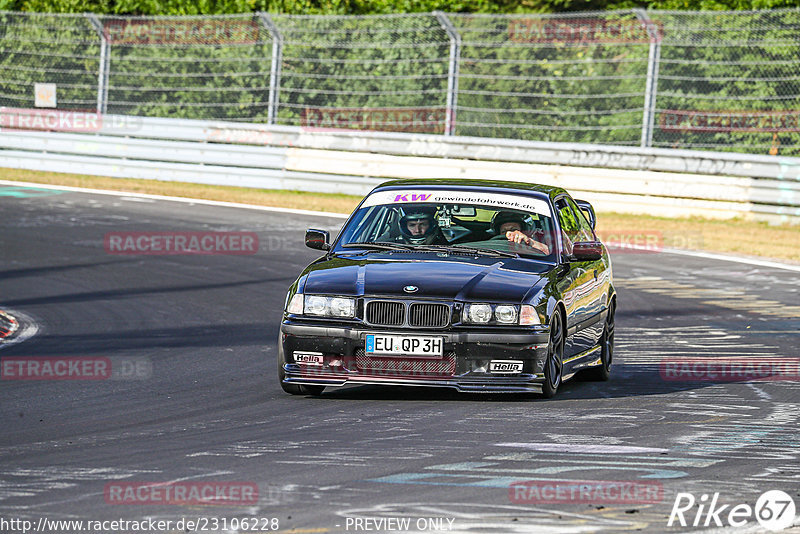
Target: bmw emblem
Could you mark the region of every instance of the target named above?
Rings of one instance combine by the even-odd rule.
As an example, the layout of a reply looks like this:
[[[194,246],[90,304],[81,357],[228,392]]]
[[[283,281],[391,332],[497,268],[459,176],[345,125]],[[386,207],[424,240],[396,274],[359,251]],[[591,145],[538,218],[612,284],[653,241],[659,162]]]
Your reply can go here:
[[[413,285],[408,285],[404,287],[403,290],[408,293],[414,293],[418,291],[418,287]]]

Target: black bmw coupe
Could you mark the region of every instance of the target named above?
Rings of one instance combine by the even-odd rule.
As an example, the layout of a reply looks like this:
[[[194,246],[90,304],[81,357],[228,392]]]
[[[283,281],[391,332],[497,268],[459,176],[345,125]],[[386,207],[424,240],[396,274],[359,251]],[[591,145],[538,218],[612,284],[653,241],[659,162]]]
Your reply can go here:
[[[309,229],[305,238],[306,245],[326,253],[302,271],[287,293],[277,350],[278,377],[283,390],[292,394],[319,395],[325,387],[363,384],[451,387],[463,392],[534,392],[552,398],[562,382],[580,372],[599,381],[609,379],[613,357],[616,297],[609,254],[594,232],[595,214],[590,203],[574,199],[562,188],[513,182],[439,179],[390,181],[377,187],[362,200],[332,244],[326,231]]]

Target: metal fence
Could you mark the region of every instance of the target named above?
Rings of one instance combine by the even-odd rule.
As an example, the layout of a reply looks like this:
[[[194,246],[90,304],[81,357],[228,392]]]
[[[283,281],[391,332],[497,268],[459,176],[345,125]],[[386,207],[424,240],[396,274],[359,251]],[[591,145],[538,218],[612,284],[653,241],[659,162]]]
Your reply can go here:
[[[318,129],[359,129],[534,140],[731,151],[786,155],[800,155],[800,9],[745,12],[684,12],[635,10],[561,15],[481,15],[436,13],[368,16],[292,16],[261,13],[232,16],[180,17],[131,17],[0,12],[0,107],[33,108],[35,83],[56,83],[57,108],[136,116],[195,118],[299,126]]]

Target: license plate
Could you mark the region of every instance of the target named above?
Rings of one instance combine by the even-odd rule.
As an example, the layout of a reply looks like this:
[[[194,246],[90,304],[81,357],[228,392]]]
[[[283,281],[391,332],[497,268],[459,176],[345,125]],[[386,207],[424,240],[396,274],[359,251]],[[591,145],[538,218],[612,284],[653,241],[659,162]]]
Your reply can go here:
[[[412,336],[388,334],[366,334],[365,351],[367,355],[384,356],[409,356],[435,358],[441,358],[443,354],[443,338],[434,336]]]

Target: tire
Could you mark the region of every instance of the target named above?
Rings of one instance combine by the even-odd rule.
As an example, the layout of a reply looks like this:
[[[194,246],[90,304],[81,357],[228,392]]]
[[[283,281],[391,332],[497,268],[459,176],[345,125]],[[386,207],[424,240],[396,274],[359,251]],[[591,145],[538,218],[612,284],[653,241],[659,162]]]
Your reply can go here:
[[[564,329],[558,308],[553,314],[550,323],[550,337],[548,345],[548,353],[544,368],[545,380],[542,389],[542,395],[546,398],[552,398],[557,392],[562,380],[563,372]]]
[[[326,386],[312,385],[288,384],[284,382],[285,377],[284,364],[285,362],[282,341],[279,333],[277,348],[277,374],[280,385],[284,392],[294,395],[306,395],[317,396],[321,394]]]
[[[601,348],[601,365],[597,367],[587,370],[587,379],[598,381],[607,381],[610,377],[611,366],[613,361],[615,318],[615,309],[616,305],[613,301],[609,308],[600,342]]]

